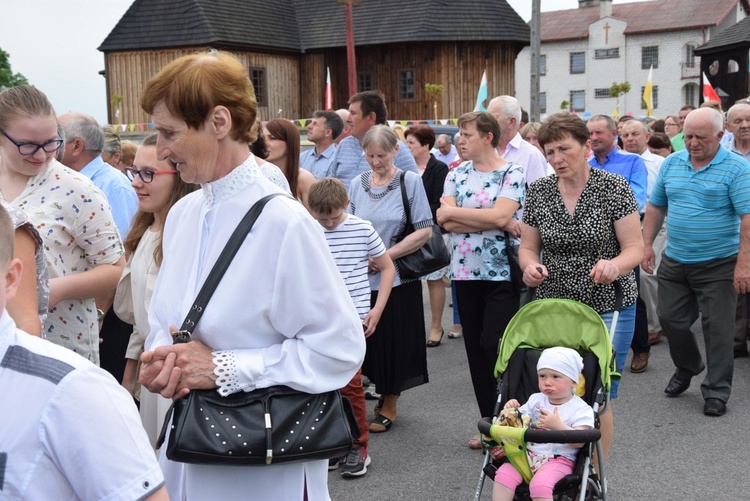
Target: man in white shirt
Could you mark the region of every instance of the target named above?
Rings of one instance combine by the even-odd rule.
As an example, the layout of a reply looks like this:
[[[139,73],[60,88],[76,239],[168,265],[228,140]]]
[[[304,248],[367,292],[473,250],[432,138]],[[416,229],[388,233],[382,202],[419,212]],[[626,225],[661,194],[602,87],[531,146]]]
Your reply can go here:
[[[639,274],[639,300],[645,303],[647,322],[647,336],[644,340],[644,331],[638,317],[640,310],[636,309],[636,327],[631,347],[633,351],[633,358],[631,364],[631,372],[638,373],[645,371],[647,367],[650,353],[650,344],[657,342],[661,337],[661,329],[657,313],[657,271],[666,242],[666,229],[663,225],[653,243],[656,262],[653,274]],[[651,153],[648,147],[648,141],[651,135],[647,126],[639,120],[632,119],[623,123],[620,134],[624,148],[627,152],[640,155],[643,159],[647,169],[647,177],[646,196],[648,200],[659,173],[664,157]],[[636,269],[637,274],[641,270]]]
[[[0,400],[4,412],[0,430],[0,498],[5,499],[45,500],[50,499],[89,499],[166,501],[168,497],[164,484],[164,478],[130,395],[108,374],[77,354],[20,330],[5,309],[6,301],[14,297],[24,271],[34,274],[34,270],[23,270],[20,259],[13,259],[14,229],[7,212],[0,207],[0,269],[3,275],[3,284],[0,288]]]
[[[313,118],[307,128],[307,139],[315,145],[314,148],[304,151],[300,155],[300,167],[312,173],[315,178],[318,179],[325,177],[329,169],[334,156],[335,150],[334,140],[338,138],[344,128],[344,124],[340,116],[336,112],[319,110],[314,113]]]
[[[519,164],[524,168],[527,185],[531,184],[535,180],[546,175],[547,162],[540,150],[523,140],[519,133],[522,113],[521,107],[517,99],[511,96],[504,95],[492,98],[486,110],[497,119],[501,128],[501,135],[497,150],[498,154],[506,160]]]
[[[435,148],[431,151],[436,159],[448,165],[452,164],[458,157],[458,153],[455,146],[451,143],[450,137],[446,134],[440,134],[436,140]]]

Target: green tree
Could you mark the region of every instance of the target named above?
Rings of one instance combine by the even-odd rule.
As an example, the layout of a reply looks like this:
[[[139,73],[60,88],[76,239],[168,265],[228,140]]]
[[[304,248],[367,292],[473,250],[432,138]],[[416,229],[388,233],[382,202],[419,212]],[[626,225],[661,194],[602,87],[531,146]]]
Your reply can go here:
[[[617,100],[617,104],[618,114],[620,111],[620,97],[625,94],[626,94],[631,90],[631,86],[629,82],[625,81],[626,82],[619,83],[613,82],[609,92],[610,97],[615,97]]]
[[[9,61],[9,54],[1,49],[0,50],[0,90],[11,87],[22,85],[28,85],[28,81],[21,73],[13,73]]]

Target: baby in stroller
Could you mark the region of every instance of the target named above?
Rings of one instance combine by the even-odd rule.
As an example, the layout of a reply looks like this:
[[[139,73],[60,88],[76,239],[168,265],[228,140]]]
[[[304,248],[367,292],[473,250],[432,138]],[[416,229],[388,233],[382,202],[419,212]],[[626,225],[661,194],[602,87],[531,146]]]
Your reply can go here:
[[[523,406],[514,398],[505,403],[504,409],[515,408],[530,419],[530,428],[557,430],[589,429],[594,427],[594,410],[583,400],[574,394],[583,366],[583,360],[576,350],[564,347],[552,347],[544,350],[540,356],[537,365],[538,383],[540,392],[532,394]],[[533,475],[529,488],[533,500],[552,500],[554,486],[561,479],[574,471],[578,450],[585,444],[528,443],[529,461]],[[493,501],[512,501],[517,487],[523,482],[522,476],[511,463],[507,461],[496,471],[493,492]]]

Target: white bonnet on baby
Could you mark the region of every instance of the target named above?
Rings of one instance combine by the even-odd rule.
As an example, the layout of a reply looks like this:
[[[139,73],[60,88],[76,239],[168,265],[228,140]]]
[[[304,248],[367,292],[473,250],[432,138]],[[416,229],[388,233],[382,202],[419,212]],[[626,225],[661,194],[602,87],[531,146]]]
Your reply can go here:
[[[580,374],[583,368],[583,360],[577,351],[570,348],[562,347],[554,347],[545,349],[540,356],[537,365],[537,371],[544,369],[549,369],[557,371],[571,379],[578,384]]]

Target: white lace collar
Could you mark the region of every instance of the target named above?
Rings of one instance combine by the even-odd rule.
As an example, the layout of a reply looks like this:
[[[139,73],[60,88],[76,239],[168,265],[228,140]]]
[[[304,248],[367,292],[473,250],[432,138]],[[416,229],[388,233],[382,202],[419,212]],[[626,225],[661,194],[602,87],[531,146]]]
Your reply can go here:
[[[247,187],[256,182],[260,171],[253,154],[249,154],[248,158],[241,164],[225,176],[215,181],[201,184],[203,194],[209,207],[215,204],[228,199],[247,188]]]

